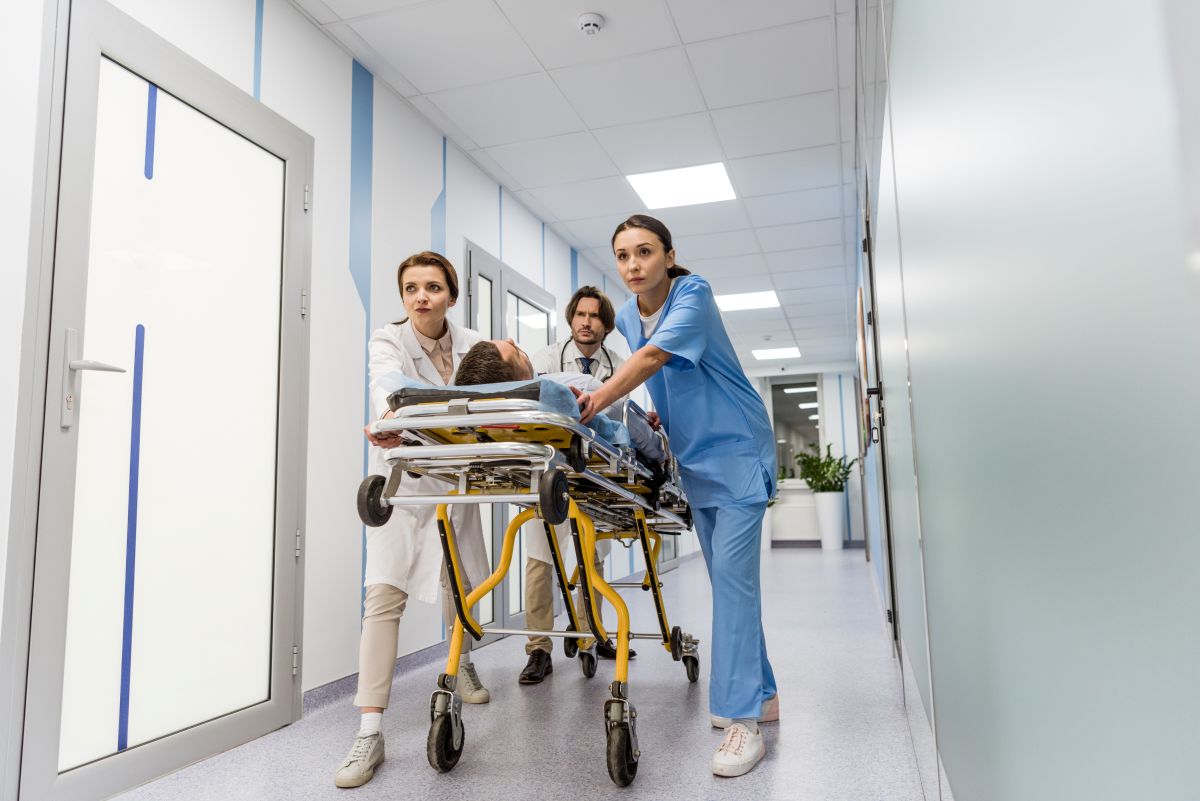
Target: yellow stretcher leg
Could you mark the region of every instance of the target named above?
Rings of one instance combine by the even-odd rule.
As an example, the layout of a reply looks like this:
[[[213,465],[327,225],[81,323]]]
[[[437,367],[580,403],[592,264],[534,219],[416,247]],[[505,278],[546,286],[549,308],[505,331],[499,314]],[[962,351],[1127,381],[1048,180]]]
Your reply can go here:
[[[570,514],[577,520],[583,540],[585,554],[587,557],[583,566],[590,586],[598,590],[602,596],[610,602],[616,611],[618,619],[616,646],[617,652],[616,656],[615,681],[623,683],[627,682],[628,673],[630,618],[628,609],[623,599],[595,570],[592,557],[595,549],[596,535],[594,524],[588,515],[580,510],[572,500]],[[593,595],[593,609],[595,608]]]
[[[476,603],[502,581],[508,571],[514,550],[516,537],[522,525],[534,517],[536,513],[531,509],[526,509],[515,516],[506,529],[501,553],[495,571],[479,586],[474,588],[468,596],[460,615],[464,613],[472,623],[469,611]],[[449,676],[456,676],[460,659],[464,633],[463,621],[460,616],[454,624],[449,646],[449,653],[445,673]],[[461,579],[456,567],[455,579],[461,589]],[[444,507],[439,505],[439,517],[443,514]]]

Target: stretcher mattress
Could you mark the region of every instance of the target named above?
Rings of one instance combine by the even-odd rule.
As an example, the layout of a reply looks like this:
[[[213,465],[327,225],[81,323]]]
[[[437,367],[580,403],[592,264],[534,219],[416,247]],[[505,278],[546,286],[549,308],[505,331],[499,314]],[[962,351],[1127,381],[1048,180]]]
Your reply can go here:
[[[546,378],[538,378],[534,380],[480,385],[435,387],[410,378],[399,372],[392,372],[380,377],[377,384],[388,393],[388,401],[393,411],[415,404],[465,399],[505,398],[537,401],[539,411],[561,414],[577,422],[580,418],[576,397],[569,388]],[[610,445],[628,447],[632,444],[629,433],[623,424],[605,415],[597,415],[586,425]]]

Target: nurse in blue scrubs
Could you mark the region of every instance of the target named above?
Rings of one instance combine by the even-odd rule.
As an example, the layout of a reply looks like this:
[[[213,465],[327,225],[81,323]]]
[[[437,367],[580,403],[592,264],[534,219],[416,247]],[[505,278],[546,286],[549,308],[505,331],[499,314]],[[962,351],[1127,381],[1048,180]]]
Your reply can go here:
[[[654,217],[635,214],[618,227],[611,242],[620,276],[635,296],[619,310],[616,323],[634,353],[600,389],[578,396],[584,421],[645,382],[670,441],[693,512],[713,591],[710,686],[710,709],[713,725],[725,728],[725,739],[712,760],[715,775],[738,776],[750,771],[765,754],[765,742],[757,723],[778,719],[778,698],[761,622],[760,563],[761,526],[768,500],[774,494],[776,470],[775,438],[764,404],[740,366],[708,282],[676,264],[670,231]]]

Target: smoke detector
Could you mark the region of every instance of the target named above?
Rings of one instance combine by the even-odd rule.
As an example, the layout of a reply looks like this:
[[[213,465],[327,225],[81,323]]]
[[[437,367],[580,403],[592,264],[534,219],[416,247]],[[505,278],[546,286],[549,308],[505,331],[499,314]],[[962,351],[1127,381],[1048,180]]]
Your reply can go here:
[[[581,31],[586,35],[591,36],[596,34],[601,31],[605,21],[603,16],[597,13],[588,12],[580,15],[578,19],[578,24]]]

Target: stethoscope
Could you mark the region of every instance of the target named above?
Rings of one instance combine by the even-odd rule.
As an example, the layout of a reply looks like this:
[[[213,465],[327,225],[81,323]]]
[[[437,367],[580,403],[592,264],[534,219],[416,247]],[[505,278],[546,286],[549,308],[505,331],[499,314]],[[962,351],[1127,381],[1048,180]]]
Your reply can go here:
[[[603,382],[608,380],[615,372],[614,364],[609,353],[605,347],[601,345],[600,350],[604,355],[608,362],[609,368],[609,376],[600,380]],[[573,338],[567,340],[562,347],[560,354],[560,371],[566,372],[565,357],[565,349],[574,341]],[[575,362],[574,358],[571,362]]]

